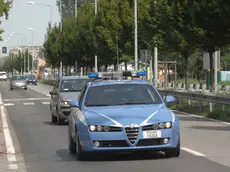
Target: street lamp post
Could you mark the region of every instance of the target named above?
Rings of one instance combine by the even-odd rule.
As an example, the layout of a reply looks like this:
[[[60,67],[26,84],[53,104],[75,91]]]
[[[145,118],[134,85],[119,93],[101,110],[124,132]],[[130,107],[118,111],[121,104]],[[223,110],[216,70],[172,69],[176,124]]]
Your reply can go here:
[[[97,54],[95,54],[95,72],[98,72],[98,66],[97,62],[98,62]],[[97,14],[97,0],[95,0],[94,5],[95,3],[95,17]]]
[[[35,70],[34,72],[34,57],[35,59],[34,55],[35,57],[34,46],[34,30],[32,28],[26,27],[26,29],[32,32],[32,48],[33,52],[32,61],[32,72],[34,75]]]
[[[40,3],[36,3],[32,1],[30,1],[27,3],[31,5],[35,5],[42,6],[49,7],[50,11],[50,18],[51,28],[52,26],[52,6],[47,4]]]
[[[137,0],[134,0],[134,16],[135,30],[135,36],[134,34],[135,38],[135,46],[134,50],[135,62],[135,69],[137,72],[138,68],[138,40],[137,33],[138,35],[137,31],[138,33],[137,26]]]

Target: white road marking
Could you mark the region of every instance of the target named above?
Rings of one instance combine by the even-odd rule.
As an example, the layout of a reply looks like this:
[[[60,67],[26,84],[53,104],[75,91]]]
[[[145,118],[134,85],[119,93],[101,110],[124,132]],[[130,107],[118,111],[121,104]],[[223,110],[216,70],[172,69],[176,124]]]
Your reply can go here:
[[[25,102],[22,104],[27,105],[34,105],[34,103],[32,102]]]
[[[50,94],[46,94],[46,96],[51,97],[51,95]],[[44,93],[43,92],[43,94],[44,94]]]
[[[192,154],[196,156],[205,157],[205,155],[199,152],[193,150],[185,147],[181,147],[181,150],[185,151]]]
[[[7,114],[4,106],[1,106],[0,109],[2,120],[3,131],[4,135],[5,141],[7,151],[7,155],[8,154],[10,155],[8,156],[7,157],[9,163],[15,161],[16,161],[15,150],[12,139],[10,132],[9,126],[8,123],[6,114]],[[18,169],[18,165],[16,164],[9,164],[8,168],[11,169]],[[2,97],[0,93],[0,103],[2,103]]]
[[[50,100],[50,98],[26,98],[24,99],[4,99],[4,103],[5,102],[9,101],[7,102],[12,101],[22,101],[33,100],[31,101],[38,100]]]
[[[47,105],[51,104],[49,103],[51,102],[42,102],[42,104]]]
[[[10,170],[14,170],[18,169],[18,165],[16,164],[9,164],[8,167]]]
[[[12,103],[8,103],[4,104],[4,106],[14,106],[16,104]]]
[[[14,155],[7,155],[7,158],[9,162],[15,162],[16,160],[16,156]]]
[[[188,115],[194,117],[205,119],[209,120],[210,121],[221,123],[227,125],[229,125],[230,127],[230,123],[228,122],[226,122],[222,121],[209,118],[198,115],[188,113],[180,111],[172,110],[176,113],[182,113],[186,115]]]

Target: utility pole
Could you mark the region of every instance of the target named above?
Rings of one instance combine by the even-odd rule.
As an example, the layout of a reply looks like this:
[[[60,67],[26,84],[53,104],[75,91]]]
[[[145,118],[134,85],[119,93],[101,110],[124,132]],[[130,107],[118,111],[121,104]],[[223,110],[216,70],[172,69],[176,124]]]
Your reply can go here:
[[[95,54],[95,72],[98,72],[98,66],[97,62],[98,62],[97,54]],[[97,14],[97,0],[95,0],[95,17]]]
[[[61,19],[60,19],[60,30],[61,30],[61,33],[62,33],[62,2],[60,1],[60,17],[61,17]],[[62,56],[60,60],[59,78],[62,78],[62,69],[63,67],[62,67]],[[61,47],[63,51],[63,48],[61,44]],[[62,35],[62,34],[61,35]]]
[[[78,8],[78,0],[75,0],[75,22],[77,22],[77,18]],[[75,62],[75,75],[78,75],[78,63],[76,59]],[[75,28],[75,30],[76,30],[76,29]]]
[[[135,38],[135,47],[134,51],[135,61],[135,69],[137,72],[138,68],[138,40],[137,33],[138,35],[137,31],[138,33],[137,26],[137,0],[134,0],[134,16],[135,30],[135,36],[134,34]]]

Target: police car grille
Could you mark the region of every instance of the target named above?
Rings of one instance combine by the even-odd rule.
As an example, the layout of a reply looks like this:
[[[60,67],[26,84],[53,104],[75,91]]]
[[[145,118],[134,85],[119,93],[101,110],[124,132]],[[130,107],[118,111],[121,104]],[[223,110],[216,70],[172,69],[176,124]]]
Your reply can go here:
[[[125,128],[126,134],[131,144],[134,144],[136,141],[138,137],[139,129],[139,127],[133,127],[135,128],[127,127]]]

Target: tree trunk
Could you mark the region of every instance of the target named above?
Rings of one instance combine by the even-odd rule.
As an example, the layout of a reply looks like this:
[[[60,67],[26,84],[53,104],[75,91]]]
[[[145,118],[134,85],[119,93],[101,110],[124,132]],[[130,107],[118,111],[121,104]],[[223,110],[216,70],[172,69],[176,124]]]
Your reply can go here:
[[[214,60],[213,62],[213,56],[214,50],[210,50],[209,52],[210,62],[210,92],[213,92],[214,88],[214,71],[213,64]]]
[[[187,76],[188,68],[188,56],[186,55],[184,55],[185,69],[184,67],[185,76],[184,74],[185,78],[185,89],[188,90],[188,74]]]
[[[126,61],[124,62],[125,66],[125,71],[127,71],[127,62]]]

